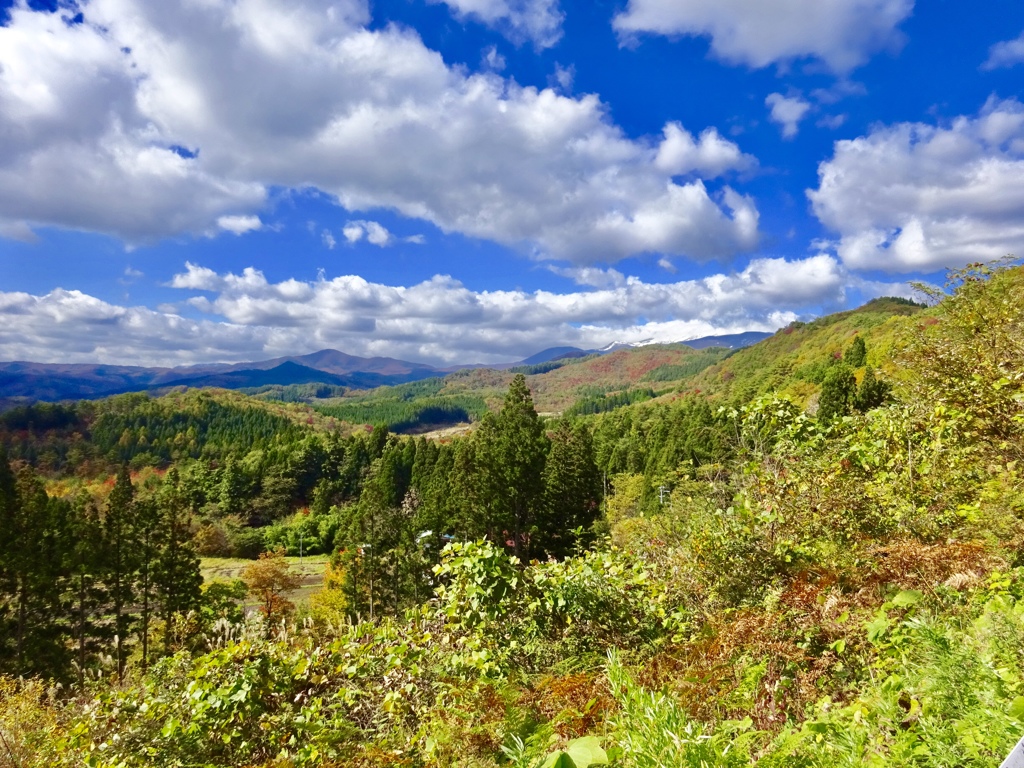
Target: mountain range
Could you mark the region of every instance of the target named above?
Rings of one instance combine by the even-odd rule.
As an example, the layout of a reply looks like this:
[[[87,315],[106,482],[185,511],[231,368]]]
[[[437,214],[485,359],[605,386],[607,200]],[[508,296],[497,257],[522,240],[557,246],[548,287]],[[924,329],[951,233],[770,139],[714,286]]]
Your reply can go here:
[[[317,383],[363,389],[409,382],[439,376],[464,368],[490,367],[500,369],[612,352],[621,349],[648,345],[653,342],[613,344],[596,351],[566,346],[548,348],[519,362],[489,366],[461,365],[443,368],[386,357],[364,358],[329,349],[303,355],[281,357],[260,361],[225,364],[205,364],[170,368],[84,364],[55,364],[18,361],[0,363],[0,406],[33,401],[51,401],[98,398],[125,392],[163,390],[175,387],[215,387],[233,389],[278,385]],[[760,332],[705,337],[679,342],[696,349],[712,347],[739,348],[755,343],[772,334]]]

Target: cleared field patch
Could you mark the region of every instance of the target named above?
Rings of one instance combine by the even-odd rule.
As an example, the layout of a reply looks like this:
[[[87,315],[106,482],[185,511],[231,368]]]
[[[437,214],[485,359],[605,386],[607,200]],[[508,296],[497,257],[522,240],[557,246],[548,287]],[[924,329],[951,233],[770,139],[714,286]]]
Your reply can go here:
[[[301,557],[287,557],[286,559],[292,571],[301,577],[301,586],[286,596],[298,606],[307,601],[312,594],[322,589],[325,566],[329,559],[328,554]],[[214,581],[230,581],[241,578],[243,570],[255,561],[242,558],[228,558],[207,557],[201,558],[200,569],[205,584]],[[246,600],[246,610],[252,607]]]

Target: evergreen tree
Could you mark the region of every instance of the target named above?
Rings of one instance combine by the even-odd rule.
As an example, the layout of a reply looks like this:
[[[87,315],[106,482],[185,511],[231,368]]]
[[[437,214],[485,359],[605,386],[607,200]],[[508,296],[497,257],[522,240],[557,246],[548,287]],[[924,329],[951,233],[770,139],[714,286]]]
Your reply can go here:
[[[863,413],[881,406],[889,399],[891,392],[891,385],[876,376],[871,366],[866,368],[864,376],[854,398],[853,405],[856,410]]]
[[[148,668],[150,649],[150,634],[151,620],[155,599],[154,589],[155,585],[154,574],[159,553],[158,537],[160,533],[161,522],[158,506],[151,500],[135,501],[135,531],[138,548],[136,553],[138,570],[137,579],[137,597],[139,604],[139,631],[141,643],[141,654],[143,670]]]
[[[13,671],[12,660],[18,655],[15,643],[16,631],[18,569],[20,544],[21,510],[14,476],[4,448],[0,445],[0,669]]]
[[[92,660],[100,654],[110,637],[110,632],[103,620],[102,613],[108,597],[103,578],[104,567],[102,546],[103,538],[102,522],[94,505],[89,500],[81,500],[75,504],[70,533],[71,545],[68,555],[68,565],[70,580],[68,593],[72,640],[74,645],[76,676],[80,686],[84,684],[85,674]]]
[[[135,577],[138,564],[138,550],[135,499],[135,493],[126,464],[122,465],[108,500],[104,521],[105,579],[108,585],[115,637],[115,657],[118,676],[123,676],[127,659],[127,643],[133,622],[130,611],[136,600]]]
[[[13,577],[14,595],[14,673],[18,675],[46,674],[61,679],[65,677],[70,659],[64,639],[67,627],[66,616],[62,600],[65,583],[65,550],[70,541],[68,534],[69,506],[66,502],[49,498],[39,481],[27,467],[19,471],[16,480],[17,513],[13,528],[15,549],[10,554],[9,568]]]
[[[818,405],[818,418],[825,421],[848,415],[852,412],[855,396],[857,392],[856,382],[853,369],[844,362],[830,368],[823,382]]]
[[[544,513],[534,551],[541,550],[554,557],[563,557],[570,554],[575,538],[573,532],[579,529],[588,529],[598,517],[602,492],[602,478],[596,464],[590,433],[583,425],[574,426],[564,419],[556,427],[551,437],[551,445],[544,471]]]
[[[176,484],[177,478],[169,472],[157,506],[160,524],[157,542],[158,548],[153,577],[155,591],[164,628],[164,646],[167,653],[176,650],[182,639],[178,635],[175,618],[199,607],[202,594],[202,576],[200,570],[200,561],[194,547],[190,530],[189,512],[187,501]]]
[[[493,436],[484,447],[486,452],[481,457],[481,475],[485,476],[486,492],[495,493],[503,534],[511,538],[516,556],[523,560],[529,559],[531,548],[531,537],[535,532],[535,517],[543,497],[543,472],[547,447],[547,440],[523,374],[517,374],[511,383],[495,425]]]
[[[852,368],[858,368],[866,365],[867,351],[865,342],[862,336],[857,335],[854,339],[849,348],[844,352],[843,361]]]

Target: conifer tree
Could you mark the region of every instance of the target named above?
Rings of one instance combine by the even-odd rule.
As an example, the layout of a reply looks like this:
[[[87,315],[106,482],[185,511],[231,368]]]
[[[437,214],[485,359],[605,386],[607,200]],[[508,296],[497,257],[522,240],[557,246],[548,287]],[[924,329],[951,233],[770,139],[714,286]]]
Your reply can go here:
[[[864,376],[854,398],[853,405],[856,410],[863,413],[883,405],[890,398],[891,388],[889,384],[875,375],[873,368],[869,366],[866,368]]]
[[[21,509],[17,493],[15,477],[4,449],[0,445],[0,669],[8,669],[13,671],[12,661],[16,656],[16,647],[14,643],[17,611],[17,567],[19,562]]]
[[[857,390],[855,376],[852,368],[844,362],[830,368],[823,382],[820,395],[817,415],[819,419],[826,421],[848,415],[852,412],[855,397]]]
[[[867,353],[866,344],[862,336],[857,335],[849,347],[844,354],[843,361],[852,368],[860,368],[866,364]]]
[[[479,456],[481,473],[487,493],[493,492],[503,536],[507,534],[512,541],[515,555],[523,560],[529,559],[531,549],[530,538],[535,532],[535,517],[543,498],[543,473],[547,447],[547,440],[523,374],[517,374],[511,383],[500,413],[495,421],[493,433],[483,446],[483,455]]]
[[[582,425],[573,426],[570,422],[563,420],[556,427],[551,437],[551,445],[544,471],[544,514],[539,526],[541,535],[535,543],[535,553],[540,550],[557,557],[569,555],[576,537],[572,533],[578,529],[589,529],[598,516],[602,491],[601,475],[597,467],[589,431]]]
[[[102,620],[102,610],[108,598],[103,578],[103,528],[98,512],[92,502],[82,499],[75,504],[70,533],[71,545],[68,554],[68,565],[70,580],[68,592],[72,639],[74,646],[76,676],[80,687],[84,682],[84,677],[91,660],[101,652],[110,634]]]
[[[137,526],[134,488],[131,481],[127,465],[122,465],[108,499],[104,523],[104,546],[106,557],[105,578],[107,582],[113,616],[113,627],[115,634],[115,659],[118,676],[123,676],[127,659],[127,642],[133,621],[130,611],[136,598],[135,579],[138,562]]]
[[[159,516],[159,525],[157,541],[157,557],[154,565],[153,582],[160,613],[164,626],[164,644],[166,652],[174,652],[181,640],[177,634],[175,618],[199,607],[202,593],[202,578],[199,558],[195,550],[191,537],[187,502],[176,485],[177,477],[169,471],[156,508]]]

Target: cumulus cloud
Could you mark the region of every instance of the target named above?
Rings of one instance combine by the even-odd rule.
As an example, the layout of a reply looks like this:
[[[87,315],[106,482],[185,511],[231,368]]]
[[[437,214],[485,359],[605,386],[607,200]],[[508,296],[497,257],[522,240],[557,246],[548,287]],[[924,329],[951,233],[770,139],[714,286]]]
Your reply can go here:
[[[614,19],[614,28],[624,37],[641,33],[668,35],[710,36],[712,53],[727,62],[759,67],[805,57],[817,58],[835,72],[845,73],[862,64],[874,53],[900,44],[902,37],[896,28],[913,10],[914,0],[789,0],[783,3],[768,3],[763,0],[630,0],[626,10]]]
[[[347,222],[342,229],[342,234],[351,245],[364,239],[371,244],[381,247],[387,247],[402,242],[413,244],[425,244],[425,236],[418,234],[401,238],[395,236],[379,222],[368,220],[354,220]]]
[[[780,93],[772,93],[765,99],[765,103],[770,109],[770,119],[781,126],[783,138],[792,139],[797,135],[800,121],[805,117],[811,108],[811,104],[798,96],[785,97]]]
[[[262,223],[259,217],[254,215],[231,215],[218,217],[217,223],[220,228],[236,235],[240,235],[252,231],[257,231],[262,227]]]
[[[324,246],[331,250],[333,250],[336,245],[336,239],[330,230],[324,229],[321,234],[321,239]]]
[[[852,279],[834,257],[821,254],[804,259],[761,258],[751,261],[742,271],[673,283],[654,284],[610,270],[571,267],[563,273],[590,288],[561,293],[546,291],[472,291],[451,277],[440,275],[413,286],[388,286],[350,275],[327,280],[270,282],[258,269],[222,274],[190,262],[169,284],[182,290],[206,292],[186,299],[200,319],[186,317],[173,311],[113,305],[77,291],[55,290],[44,296],[0,292],[0,359],[19,359],[161,364],[255,359],[333,347],[359,355],[386,355],[434,363],[511,361],[558,343],[595,349],[617,341],[653,340],[667,342],[714,334],[777,329],[805,312],[837,307]]]
[[[691,179],[674,181],[688,163],[665,164],[661,145],[651,139],[626,137],[597,95],[573,97],[521,85],[490,72],[473,74],[447,64],[412,31],[397,26],[368,30],[369,13],[363,0],[239,0],[232,2],[90,0],[81,24],[67,25],[58,14],[16,7],[0,35],[0,218],[5,231],[39,224],[111,233],[133,243],[185,232],[208,233],[220,222],[254,222],[271,188],[318,189],[352,212],[383,208],[432,222],[442,230],[494,241],[537,255],[586,263],[609,262],[648,251],[707,260],[752,250],[757,245],[757,211],[752,201],[725,186],[709,192],[700,173],[728,171],[730,155],[743,167],[750,159],[714,133],[718,162],[690,162]],[[518,6],[482,2],[477,11]]]
[[[1024,227],[1020,213],[1024,206],[1024,105],[1016,101],[990,100],[975,117],[962,116],[943,127],[910,122],[878,127],[858,139],[835,142],[833,157],[819,165],[819,187],[808,192],[816,216],[840,236],[836,249],[846,266],[858,269],[879,269],[892,272],[929,271],[999,258],[1009,253],[1024,254]]]
[[[564,16],[560,9],[558,0],[427,0],[432,3],[444,3],[458,19],[473,19],[499,31],[515,43],[532,42],[536,48],[543,49],[555,45],[563,35],[561,27]]]
[[[1017,38],[999,42],[991,46],[988,57],[981,67],[985,70],[991,70],[1001,68],[1011,67],[1024,62],[1024,31]]]
[[[753,168],[757,163],[756,158],[741,152],[736,144],[721,137],[715,128],[705,129],[697,139],[677,122],[670,122],[663,128],[663,141],[659,144],[655,160],[655,167],[672,176],[695,173],[708,178],[719,176],[729,171],[741,171]]]

